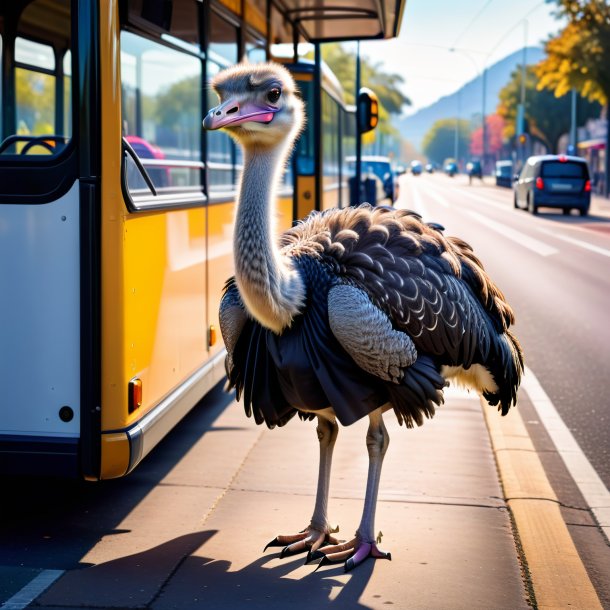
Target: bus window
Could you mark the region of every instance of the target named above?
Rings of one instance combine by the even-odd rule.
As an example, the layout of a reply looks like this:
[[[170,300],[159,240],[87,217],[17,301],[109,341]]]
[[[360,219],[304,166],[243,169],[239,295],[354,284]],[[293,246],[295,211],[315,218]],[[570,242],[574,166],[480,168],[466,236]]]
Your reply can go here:
[[[12,38],[14,63],[14,83],[10,80],[4,82],[14,86],[2,92],[3,119],[2,132],[3,141],[0,150],[1,154],[40,155],[55,155],[62,151],[72,135],[71,39],[70,0],[34,0],[23,11],[18,22],[14,40]]]
[[[159,201],[154,201],[155,206],[187,203],[190,198],[200,199],[202,186],[201,179],[202,160],[201,145],[201,94],[202,62],[200,58],[153,41],[124,30],[121,34],[121,67],[123,136],[138,156],[157,190]],[[152,195],[142,175],[133,160],[127,156],[125,179],[129,193],[136,208],[149,206]]]
[[[208,167],[208,173],[210,196],[228,196],[236,190],[238,168],[241,164],[241,152],[230,137],[222,131],[207,132]],[[238,58],[238,29],[212,10],[210,16],[210,41],[208,51],[207,73],[210,80],[221,70],[237,62]],[[208,109],[218,104],[218,100],[215,93],[208,87]]]
[[[263,62],[266,61],[266,45],[264,40],[247,31],[245,42],[245,57],[248,62],[253,63]]]
[[[298,139],[295,152],[296,156],[297,171],[299,175],[314,175],[315,169],[315,159],[314,150],[315,146],[314,137],[314,120],[307,120],[305,127]],[[305,104],[305,112],[307,117],[313,117],[313,81],[298,81],[298,87],[302,98]]]

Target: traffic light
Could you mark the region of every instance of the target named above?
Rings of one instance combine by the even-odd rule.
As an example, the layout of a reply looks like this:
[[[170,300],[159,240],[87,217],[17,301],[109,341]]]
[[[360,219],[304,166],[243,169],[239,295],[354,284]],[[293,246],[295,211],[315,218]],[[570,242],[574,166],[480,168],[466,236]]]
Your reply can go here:
[[[527,135],[524,133],[518,136],[518,138],[519,144],[524,145],[527,143]]]
[[[358,129],[360,133],[365,133],[372,130],[377,126],[379,118],[379,103],[376,94],[368,88],[362,87],[359,92],[357,101],[358,109]]]

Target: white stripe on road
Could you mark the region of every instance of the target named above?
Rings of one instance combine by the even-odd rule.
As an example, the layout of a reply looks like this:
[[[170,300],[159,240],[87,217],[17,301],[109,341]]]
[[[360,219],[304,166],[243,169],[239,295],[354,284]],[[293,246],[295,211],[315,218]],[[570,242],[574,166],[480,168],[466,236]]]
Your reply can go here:
[[[2,610],[21,610],[25,608],[31,603],[63,574],[65,570],[44,570],[13,596],[1,605]]]
[[[583,241],[560,234],[553,231],[549,229],[540,227],[536,227],[538,231],[549,235],[555,238],[580,247],[607,257],[610,257],[610,250],[605,249]]]
[[[527,367],[522,384],[530,399],[541,421],[548,433],[585,500],[591,509],[595,518],[610,542],[610,493],[586,457],[570,431],[561,418],[552,402],[531,370]]]
[[[411,202],[407,203],[407,207],[414,211],[420,215],[425,222],[428,216],[428,212],[427,207],[424,203],[419,191],[412,182],[410,182]]]
[[[493,230],[542,256],[549,256],[560,252],[557,249],[545,243],[504,225],[504,224],[494,221],[477,212],[467,210],[466,213],[482,224],[485,225]]]
[[[447,199],[431,189],[430,188],[427,192],[427,193],[431,198],[444,207],[448,208],[451,206],[450,205]]]

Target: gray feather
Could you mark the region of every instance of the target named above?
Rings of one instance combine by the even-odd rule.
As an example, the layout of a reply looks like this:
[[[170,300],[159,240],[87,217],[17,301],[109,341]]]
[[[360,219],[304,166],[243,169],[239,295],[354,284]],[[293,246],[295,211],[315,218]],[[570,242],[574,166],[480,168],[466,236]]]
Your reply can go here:
[[[398,383],[404,378],[404,369],[414,363],[418,356],[415,347],[408,335],[393,328],[386,314],[374,305],[365,292],[351,285],[337,285],[330,290],[328,296],[328,306],[329,322],[333,333],[344,349],[363,370],[384,380]]]

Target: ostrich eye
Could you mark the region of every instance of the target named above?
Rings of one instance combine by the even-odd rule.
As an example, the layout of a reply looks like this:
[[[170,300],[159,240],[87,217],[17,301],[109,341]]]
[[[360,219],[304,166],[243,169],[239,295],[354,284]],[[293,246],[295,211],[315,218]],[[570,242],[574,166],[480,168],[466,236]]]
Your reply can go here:
[[[277,87],[274,87],[267,93],[267,97],[268,101],[272,103],[276,103],[279,99],[281,95],[281,89]]]

